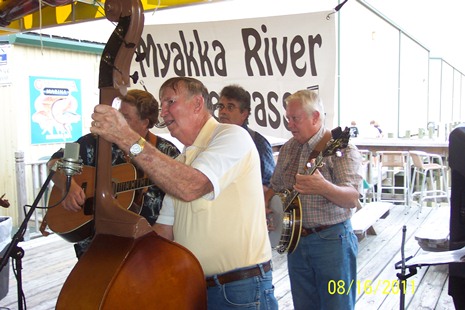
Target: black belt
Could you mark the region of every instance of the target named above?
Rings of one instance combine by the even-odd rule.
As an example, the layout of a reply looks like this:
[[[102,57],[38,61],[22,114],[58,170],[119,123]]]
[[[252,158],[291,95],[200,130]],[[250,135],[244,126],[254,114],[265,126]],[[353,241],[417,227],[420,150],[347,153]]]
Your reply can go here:
[[[228,272],[217,276],[217,280],[221,285],[224,284],[240,280],[242,280],[261,275],[261,268],[257,265],[246,269],[241,270]],[[207,287],[212,287],[218,285],[213,276],[206,278]],[[271,261],[262,264],[262,267],[265,273],[272,269],[271,268]]]
[[[333,225],[324,225],[322,226],[321,226],[313,228],[306,228],[302,227],[301,233],[301,237],[305,237],[314,233],[319,232],[326,229],[330,228]]]

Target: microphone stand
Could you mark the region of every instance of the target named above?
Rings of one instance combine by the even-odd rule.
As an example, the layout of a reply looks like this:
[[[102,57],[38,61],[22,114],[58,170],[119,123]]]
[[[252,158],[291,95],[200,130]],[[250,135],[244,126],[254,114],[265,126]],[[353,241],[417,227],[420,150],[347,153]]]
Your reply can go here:
[[[401,257],[401,261],[397,262],[395,265],[395,269],[401,269],[401,272],[396,274],[399,280],[400,292],[400,310],[405,310],[405,301],[406,287],[407,283],[406,280],[417,273],[416,268],[409,267],[409,274],[406,274],[407,267],[405,262],[412,258],[412,256],[405,258],[405,254],[404,250],[406,234],[406,227],[404,224],[402,231]]]
[[[25,306],[25,300],[22,287],[22,259],[24,255],[24,250],[18,246],[18,243],[24,241],[24,236],[26,232],[28,222],[32,216],[40,201],[52,178],[55,173],[55,166],[50,171],[50,172],[38,195],[27,213],[21,225],[18,230],[13,237],[11,242],[7,248],[5,253],[0,262],[0,271],[6,266],[8,262],[10,257],[14,260],[14,264],[16,267],[17,293],[18,295],[18,310],[23,310],[23,306]]]

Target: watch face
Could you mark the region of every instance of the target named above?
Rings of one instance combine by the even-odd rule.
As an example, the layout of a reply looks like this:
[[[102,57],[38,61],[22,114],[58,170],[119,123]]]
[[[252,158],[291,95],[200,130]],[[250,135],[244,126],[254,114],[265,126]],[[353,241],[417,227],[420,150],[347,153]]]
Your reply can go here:
[[[145,139],[144,139],[141,137],[138,141],[131,146],[129,152],[130,157],[134,157],[141,153],[144,147],[145,143]]]
[[[133,155],[136,155],[140,153],[142,149],[140,145],[139,144],[135,144],[131,146],[130,151]]]

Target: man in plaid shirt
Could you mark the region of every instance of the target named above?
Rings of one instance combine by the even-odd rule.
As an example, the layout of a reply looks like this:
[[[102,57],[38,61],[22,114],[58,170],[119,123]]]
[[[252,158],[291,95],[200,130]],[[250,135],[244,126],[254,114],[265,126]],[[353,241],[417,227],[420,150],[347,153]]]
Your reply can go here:
[[[272,189],[265,195],[269,200],[274,192],[281,192],[287,189],[296,189],[299,193],[302,206],[302,218],[303,228],[298,246],[288,257],[288,268],[295,310],[324,309],[354,309],[356,298],[356,289],[341,294],[330,290],[330,284],[343,285],[346,290],[351,283],[356,283],[356,258],[358,250],[358,241],[352,230],[351,221],[352,209],[358,205],[359,194],[358,190],[362,180],[359,170],[361,163],[361,155],[355,146],[349,145],[343,152],[343,157],[330,156],[323,158],[323,166],[319,168],[311,175],[304,175],[304,169],[312,153],[320,142],[327,131],[324,126],[324,109],[317,92],[308,90],[301,90],[286,98],[286,117],[289,123],[288,127],[293,136],[280,150],[277,164],[271,180]]]

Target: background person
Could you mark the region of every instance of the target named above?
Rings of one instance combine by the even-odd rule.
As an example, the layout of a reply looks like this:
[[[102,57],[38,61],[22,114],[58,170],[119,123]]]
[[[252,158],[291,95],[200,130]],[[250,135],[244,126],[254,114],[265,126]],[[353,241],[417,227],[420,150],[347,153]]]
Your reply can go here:
[[[361,163],[361,155],[354,146],[349,145],[342,157],[330,156],[324,158],[322,167],[318,168],[313,175],[305,175],[301,174],[312,152],[325,134],[324,119],[324,109],[317,92],[302,89],[286,98],[286,115],[293,137],[282,146],[271,182],[272,189],[267,192],[267,201],[272,193],[294,188],[300,193],[303,216],[302,220],[303,226],[301,237],[298,246],[288,257],[288,269],[294,306],[296,310],[322,309],[354,309],[356,298],[355,290],[348,294],[329,294],[328,287],[330,281],[356,282],[356,259],[358,248],[358,241],[352,229],[350,220],[353,210],[358,204],[359,194],[358,189],[363,177],[358,174]]]
[[[174,144],[169,141],[150,132],[149,129],[154,126],[158,119],[159,108],[157,100],[149,92],[134,89],[128,91],[127,96],[120,96],[121,104],[119,111],[121,115],[132,129],[151,143],[162,153],[174,158],[180,153]],[[164,192],[154,185],[143,191],[142,202],[142,206],[135,206],[152,226],[157,219],[161,208]],[[87,198],[81,185],[72,179],[70,188],[68,193],[61,205],[67,210],[71,212],[81,212],[82,206]],[[87,134],[76,141],[80,146],[80,157],[83,161],[83,165],[92,166],[96,166],[96,136],[93,134]],[[119,148],[116,144],[112,144],[112,165],[117,165],[131,162],[128,152]],[[82,241],[75,244],[75,250],[78,258],[86,251],[91,241],[91,236]],[[53,178],[54,184],[65,193],[66,187],[66,177],[61,173],[56,173]],[[62,158],[65,150],[61,149],[52,155],[51,159],[47,164],[50,169],[58,159]],[[138,178],[142,178],[144,173],[138,168]]]
[[[275,167],[275,163],[272,148],[268,140],[259,133],[253,130],[248,127],[248,118],[251,113],[251,103],[250,94],[245,89],[238,85],[230,85],[223,88],[220,93],[219,103],[215,107],[218,111],[220,123],[225,123],[239,125],[248,131],[252,138],[258,151],[260,158],[260,163],[262,179],[262,183],[265,191],[267,190],[270,184],[270,179]]]
[[[166,192],[161,213],[154,228],[157,233],[186,247],[198,258],[206,277],[209,309],[235,309],[246,306],[262,309],[278,309],[272,284],[271,261],[271,250],[266,223],[258,153],[250,135],[238,126],[218,123],[208,111],[208,90],[200,81],[187,77],[176,77],[165,81],[160,89],[161,115],[171,134],[186,146],[176,161],[147,144],[135,158],[136,162],[158,186]],[[122,150],[129,150],[133,144],[141,138],[111,106],[97,105],[94,110],[91,131],[118,145]]]
[[[371,121],[374,122],[373,125],[378,131],[379,132],[379,136],[382,137],[383,137],[383,132],[379,125],[379,123],[375,121]]]
[[[382,136],[382,131],[376,121],[372,120],[371,122],[370,120],[370,125],[367,131],[367,137],[370,138],[381,138]]]
[[[352,121],[351,124],[350,128],[349,126],[350,132],[351,137],[355,137],[354,138],[358,136],[359,135],[359,131],[355,121]]]

